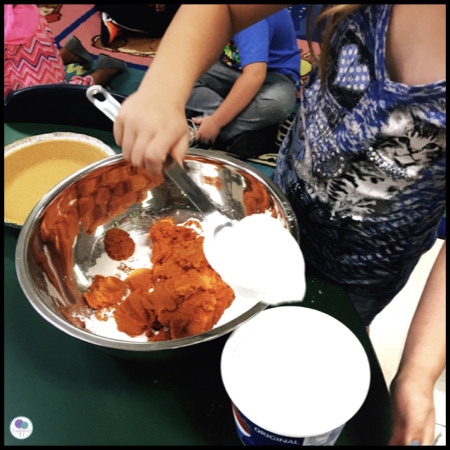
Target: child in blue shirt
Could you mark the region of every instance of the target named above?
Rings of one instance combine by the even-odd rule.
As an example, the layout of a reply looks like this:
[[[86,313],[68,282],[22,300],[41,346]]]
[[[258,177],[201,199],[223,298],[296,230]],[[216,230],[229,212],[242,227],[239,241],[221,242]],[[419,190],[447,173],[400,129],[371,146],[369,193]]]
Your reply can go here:
[[[195,84],[186,108],[187,117],[199,126],[194,139],[201,145],[208,146],[215,143],[215,148],[224,149],[241,157],[246,158],[269,152],[275,141],[278,125],[283,123],[294,109],[300,82],[300,54],[291,17],[286,8],[238,33],[231,39],[220,59]]]

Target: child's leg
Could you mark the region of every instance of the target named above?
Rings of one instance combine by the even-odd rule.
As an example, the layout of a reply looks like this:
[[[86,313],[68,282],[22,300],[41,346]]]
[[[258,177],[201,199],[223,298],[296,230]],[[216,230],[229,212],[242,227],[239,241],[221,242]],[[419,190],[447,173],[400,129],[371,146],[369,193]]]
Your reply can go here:
[[[70,79],[70,84],[92,85],[96,84],[105,86],[117,75],[127,70],[127,64],[123,61],[101,53],[98,58],[98,62],[97,69],[89,75],[83,77],[75,76]]]
[[[186,114],[188,118],[212,114],[221,104],[230,91],[241,72],[218,61],[195,83],[190,98],[187,103],[186,108]]]
[[[84,69],[88,69],[92,68],[93,62],[93,58],[91,54],[86,50],[78,39],[74,36],[70,36],[67,40],[64,45],[60,50],[60,54],[62,58],[64,65],[72,64],[77,63],[82,65]]]

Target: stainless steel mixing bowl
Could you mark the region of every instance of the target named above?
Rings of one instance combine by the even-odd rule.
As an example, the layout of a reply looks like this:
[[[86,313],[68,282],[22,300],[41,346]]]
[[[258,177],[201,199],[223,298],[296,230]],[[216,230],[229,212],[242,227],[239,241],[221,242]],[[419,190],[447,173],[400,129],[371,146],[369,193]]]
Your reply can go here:
[[[177,224],[192,218],[204,221],[203,217],[180,190],[168,179],[155,180],[145,171],[137,169],[124,160],[121,154],[97,162],[79,171],[56,186],[37,204],[27,219],[20,234],[16,252],[16,266],[19,282],[31,305],[50,323],[67,334],[105,349],[112,349],[147,354],[188,347],[208,341],[228,333],[263,310],[267,306],[257,301],[236,298],[215,327],[209,331],[189,337],[159,342],[137,342],[106,337],[80,327],[83,323],[74,318],[74,311],[81,317],[89,312],[82,294],[88,290],[94,274],[114,275],[114,273],[100,273],[112,269],[102,265],[107,259],[104,249],[103,236],[107,229],[118,225],[130,233],[135,240],[143,239],[149,255],[151,242],[147,237],[150,226],[160,218],[172,216]],[[185,162],[185,169],[222,213],[231,219],[240,219],[249,214],[270,210],[298,240],[298,228],[296,218],[286,198],[270,179],[249,165],[218,152],[190,149]],[[134,268],[142,267],[142,261],[137,261]],[[269,240],[260,245],[271,245]]]

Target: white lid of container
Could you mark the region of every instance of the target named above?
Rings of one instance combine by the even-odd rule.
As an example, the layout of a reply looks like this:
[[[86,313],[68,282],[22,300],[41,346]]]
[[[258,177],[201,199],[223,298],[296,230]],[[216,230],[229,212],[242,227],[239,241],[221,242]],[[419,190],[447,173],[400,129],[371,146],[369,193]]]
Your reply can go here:
[[[282,306],[263,311],[233,332],[227,342],[222,353],[221,368],[223,382],[230,399],[242,413],[258,426],[270,432],[291,437],[307,437],[327,433],[347,422],[361,407],[367,395],[370,383],[370,368],[367,356],[359,340],[346,326],[332,317],[316,310],[298,306]]]

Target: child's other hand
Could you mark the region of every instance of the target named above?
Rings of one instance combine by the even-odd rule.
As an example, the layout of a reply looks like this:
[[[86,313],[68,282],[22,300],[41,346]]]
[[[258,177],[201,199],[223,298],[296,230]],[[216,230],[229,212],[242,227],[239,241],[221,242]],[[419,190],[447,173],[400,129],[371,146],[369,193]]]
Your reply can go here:
[[[193,122],[200,125],[195,135],[195,141],[200,142],[207,145],[212,145],[215,141],[221,129],[221,127],[217,124],[212,115],[207,116],[196,118],[192,118]]]
[[[122,147],[124,158],[132,163],[133,165],[146,168],[151,175],[156,176],[162,173],[164,164],[169,153],[181,166],[188,150],[189,140],[189,131],[183,107],[178,107],[165,99],[154,95],[150,97],[138,91],[124,101],[114,124],[114,134],[117,145]]]

